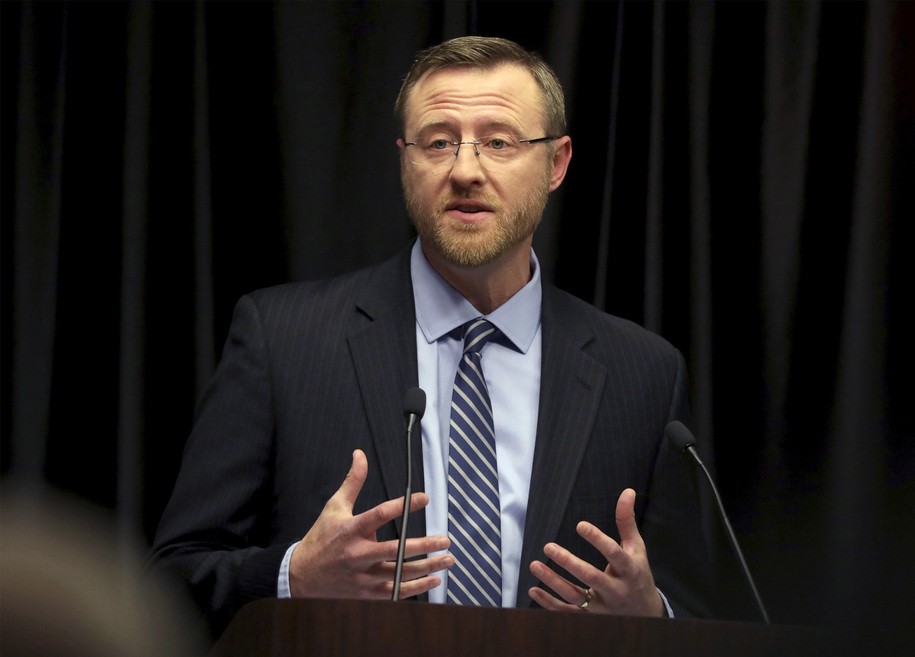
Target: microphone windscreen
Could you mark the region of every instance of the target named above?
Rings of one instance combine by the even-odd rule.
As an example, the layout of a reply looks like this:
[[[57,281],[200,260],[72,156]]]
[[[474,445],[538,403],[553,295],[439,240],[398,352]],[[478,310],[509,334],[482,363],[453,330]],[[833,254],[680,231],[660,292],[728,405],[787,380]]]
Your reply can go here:
[[[683,452],[690,446],[695,445],[696,441],[693,435],[687,427],[681,421],[673,421],[666,426],[665,431],[665,436],[671,441],[678,451]]]
[[[424,414],[426,403],[426,393],[420,388],[414,387],[408,389],[405,394],[404,403],[404,415],[414,414],[420,420]]]

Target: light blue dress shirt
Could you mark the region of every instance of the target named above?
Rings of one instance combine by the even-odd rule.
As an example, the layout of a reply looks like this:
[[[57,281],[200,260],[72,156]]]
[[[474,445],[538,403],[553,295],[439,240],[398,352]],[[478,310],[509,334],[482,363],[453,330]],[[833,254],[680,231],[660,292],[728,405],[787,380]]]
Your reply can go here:
[[[502,530],[502,607],[515,607],[517,599],[517,586],[538,416],[541,366],[541,286],[539,264],[531,251],[531,281],[486,318],[500,329],[510,343],[490,342],[483,351],[482,366],[492,404],[495,428]],[[430,503],[426,510],[426,535],[447,535],[447,468],[452,389],[463,345],[459,329],[467,322],[482,315],[429,265],[417,240],[412,252],[411,273],[415,297],[419,386],[427,393],[426,411],[421,422],[425,492],[429,495]],[[437,573],[444,583],[429,592],[430,602],[444,603],[446,597],[447,571]]]

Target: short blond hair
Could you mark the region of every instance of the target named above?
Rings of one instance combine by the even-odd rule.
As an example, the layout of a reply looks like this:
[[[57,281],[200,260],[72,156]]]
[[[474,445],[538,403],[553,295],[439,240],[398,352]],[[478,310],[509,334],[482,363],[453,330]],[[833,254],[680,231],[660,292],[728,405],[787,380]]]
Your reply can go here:
[[[490,70],[505,64],[520,65],[531,73],[541,91],[545,129],[549,136],[558,137],[566,133],[565,101],[562,86],[552,68],[537,54],[525,49],[513,41],[494,37],[465,36],[452,39],[419,52],[403,82],[394,106],[395,114],[402,128],[405,128],[405,105],[415,86],[424,75],[431,72],[452,67],[463,67]]]

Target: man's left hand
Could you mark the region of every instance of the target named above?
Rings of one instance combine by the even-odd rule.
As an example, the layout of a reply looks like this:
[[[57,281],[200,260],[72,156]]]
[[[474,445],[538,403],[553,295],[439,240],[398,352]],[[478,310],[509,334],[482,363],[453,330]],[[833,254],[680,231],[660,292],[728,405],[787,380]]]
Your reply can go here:
[[[584,610],[589,612],[660,617],[664,615],[664,605],[653,580],[644,543],[638,529],[634,516],[635,491],[627,488],[621,494],[616,507],[615,518],[620,537],[619,543],[588,522],[581,521],[576,528],[578,534],[596,548],[607,560],[607,567],[602,571],[555,543],[548,543],[543,550],[547,557],[584,583],[584,587],[572,583],[541,561],[533,561],[529,569],[544,584],[554,591],[554,595],[539,587],[532,587],[529,592],[532,599],[545,609],[573,611]]]

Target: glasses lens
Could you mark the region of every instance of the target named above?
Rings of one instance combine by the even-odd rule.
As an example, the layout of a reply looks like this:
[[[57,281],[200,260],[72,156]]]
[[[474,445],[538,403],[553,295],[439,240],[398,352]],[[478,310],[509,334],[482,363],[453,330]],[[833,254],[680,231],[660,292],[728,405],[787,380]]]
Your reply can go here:
[[[548,141],[548,137],[530,140],[526,140],[504,135],[502,136],[493,136],[471,141],[456,142],[443,138],[418,138],[415,143],[410,144],[411,154],[411,160],[415,163],[427,163],[433,165],[443,165],[447,163],[453,163],[455,158],[459,156],[462,148],[467,149],[472,149],[474,155],[494,165],[504,164],[517,158],[530,149],[533,144]]]

